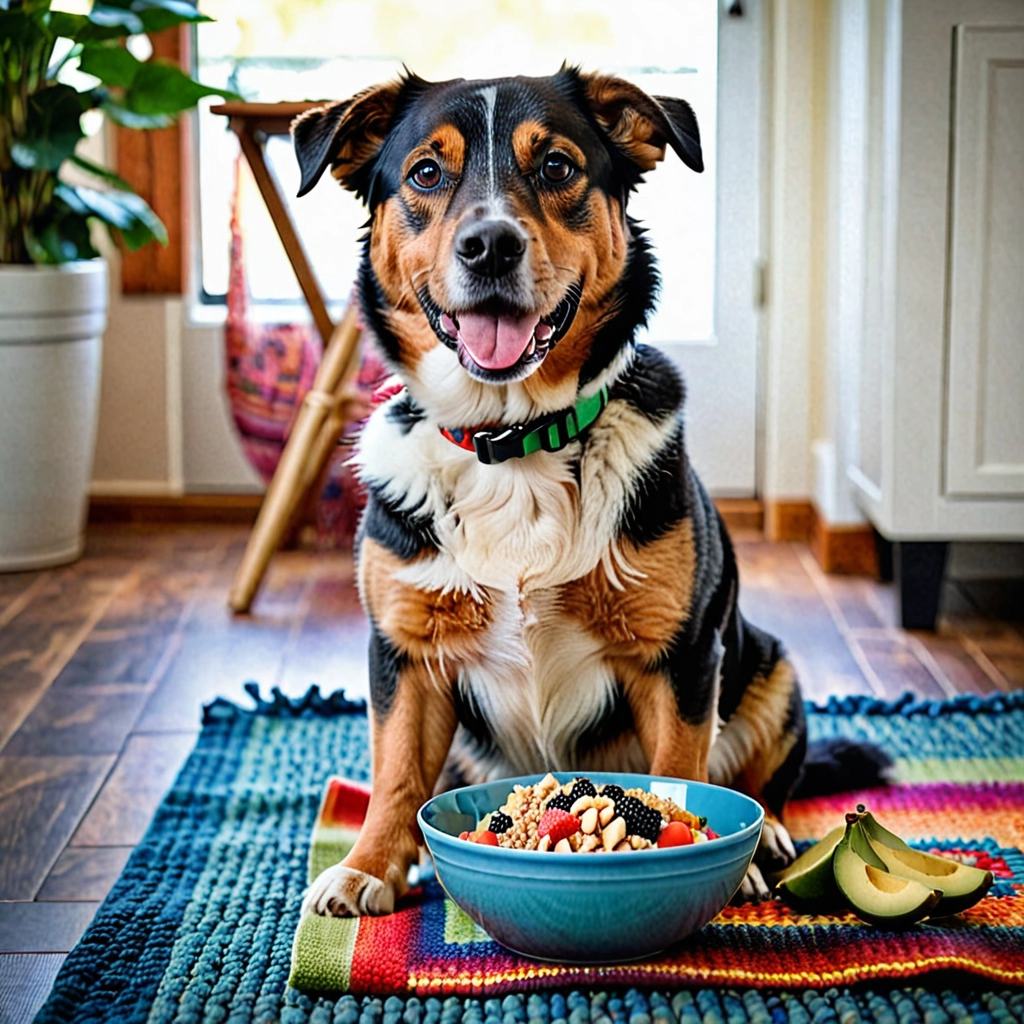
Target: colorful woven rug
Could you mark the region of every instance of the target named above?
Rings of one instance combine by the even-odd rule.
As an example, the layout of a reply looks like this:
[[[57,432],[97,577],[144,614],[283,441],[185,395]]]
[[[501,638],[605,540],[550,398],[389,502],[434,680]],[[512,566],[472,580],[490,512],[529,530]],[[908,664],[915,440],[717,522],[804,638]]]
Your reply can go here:
[[[350,954],[339,952],[353,995],[310,996],[286,985],[310,850],[309,841],[325,780],[333,773],[365,782],[368,758],[366,721],[360,705],[313,690],[300,701],[258,699],[251,712],[219,700],[209,707],[197,746],[90,928],[65,962],[38,1021],[184,1021],[343,1024],[514,1024],[528,1019],[546,1024],[830,1024],[874,1020],[882,1024],[1000,1024],[1024,1020],[1024,988],[1024,961],[1024,763],[1024,693],[979,700],[967,697],[939,704],[848,699],[808,713],[812,736],[844,735],[876,741],[897,758],[898,786],[794,804],[788,821],[797,839],[810,840],[826,831],[850,804],[863,799],[889,825],[925,847],[954,852],[990,865],[998,880],[992,894],[957,922],[928,925],[900,935],[874,930],[849,918],[789,918],[781,906],[731,908],[661,972],[628,968],[546,975],[544,966],[519,963],[454,917],[428,885],[391,919],[358,921]],[[940,936],[941,946],[922,944],[924,935]]]

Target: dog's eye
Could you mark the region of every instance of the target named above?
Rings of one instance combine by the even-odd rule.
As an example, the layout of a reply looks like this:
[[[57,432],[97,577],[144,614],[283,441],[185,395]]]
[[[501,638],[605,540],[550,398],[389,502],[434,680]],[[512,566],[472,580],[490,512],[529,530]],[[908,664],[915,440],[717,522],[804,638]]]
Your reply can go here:
[[[424,160],[415,166],[410,175],[410,180],[419,188],[425,190],[434,189],[441,182],[442,176],[439,166],[434,161]]]
[[[541,175],[547,181],[554,184],[561,184],[569,180],[575,171],[574,165],[565,157],[557,153],[551,153],[546,156],[541,167]]]

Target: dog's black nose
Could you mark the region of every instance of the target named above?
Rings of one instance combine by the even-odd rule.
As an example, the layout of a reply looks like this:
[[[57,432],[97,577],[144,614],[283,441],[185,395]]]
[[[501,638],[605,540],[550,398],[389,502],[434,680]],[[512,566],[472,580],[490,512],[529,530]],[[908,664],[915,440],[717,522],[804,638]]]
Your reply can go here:
[[[526,238],[514,223],[506,220],[487,219],[467,222],[458,230],[455,240],[455,252],[468,269],[474,273],[485,277],[498,278],[514,270],[521,260],[526,250]]]

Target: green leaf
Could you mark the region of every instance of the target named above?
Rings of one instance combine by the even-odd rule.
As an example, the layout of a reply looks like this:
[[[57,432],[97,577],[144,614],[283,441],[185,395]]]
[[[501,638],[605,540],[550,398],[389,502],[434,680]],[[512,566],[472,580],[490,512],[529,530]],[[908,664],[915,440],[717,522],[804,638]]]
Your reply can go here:
[[[77,204],[73,210],[59,195],[55,195],[44,216],[24,232],[25,245],[35,263],[61,263],[74,260],[92,258],[99,255],[92,244],[88,219],[89,211],[83,204]]]
[[[115,23],[127,17],[136,17],[142,27],[141,31],[156,32],[177,24],[206,22],[213,20],[199,12],[195,4],[185,0],[96,0],[94,11],[99,11],[103,18]]]
[[[145,115],[176,114],[192,107],[203,97],[213,95],[237,98],[230,90],[208,87],[192,79],[176,65],[170,62],[155,59],[145,63],[139,70],[125,96],[124,105],[132,112]]]
[[[84,135],[80,123],[82,108],[78,93],[70,86],[58,84],[39,91],[29,98],[24,138],[14,140],[11,149],[11,156],[15,163],[26,169],[57,170],[63,161],[72,155],[77,144]]]
[[[110,44],[91,44],[86,46],[80,58],[80,70],[97,78],[107,85],[126,89],[130,87],[142,63],[125,48],[116,43]]]
[[[103,28],[115,28],[119,30],[119,34],[130,35],[142,33],[145,29],[142,19],[132,11],[106,3],[96,1],[88,16],[90,21],[94,24]]]
[[[132,186],[110,169],[94,163],[78,155],[73,155],[70,159],[71,163],[90,174],[100,178],[112,184],[117,188],[124,191],[133,191]]]
[[[83,208],[112,228],[118,231],[129,249],[134,250],[151,241],[158,241],[164,246],[168,242],[166,228],[146,202],[139,195],[118,190],[100,191],[80,186],[72,186],[62,183],[55,188],[55,194],[77,213]]]
[[[100,105],[100,109],[116,123],[124,127],[134,129],[154,129],[168,127],[174,123],[174,117],[166,114],[152,115],[139,114],[127,109],[124,105],[107,96]]]

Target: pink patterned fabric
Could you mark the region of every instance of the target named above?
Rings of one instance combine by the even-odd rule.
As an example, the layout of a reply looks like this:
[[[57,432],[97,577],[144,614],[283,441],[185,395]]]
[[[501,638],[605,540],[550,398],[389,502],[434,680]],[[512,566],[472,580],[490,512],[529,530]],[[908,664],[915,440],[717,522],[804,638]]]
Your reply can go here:
[[[302,399],[312,385],[322,354],[321,340],[312,325],[303,323],[266,324],[254,322],[249,315],[249,295],[243,256],[243,244],[238,185],[242,162],[239,156],[235,175],[236,185],[231,218],[230,272],[225,333],[225,350],[227,365],[227,395],[246,458],[267,484],[273,476]],[[315,512],[317,544],[328,548],[350,545],[365,497],[350,468],[346,465],[356,424],[349,427],[327,469]],[[386,369],[369,346],[365,346],[356,385],[367,401],[377,386],[387,375]]]

